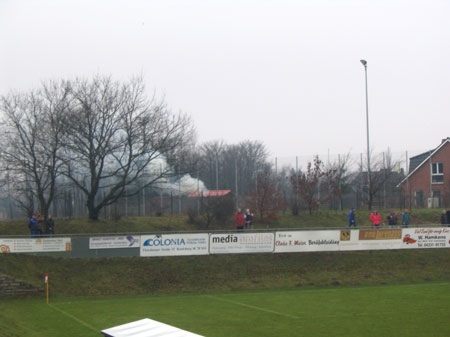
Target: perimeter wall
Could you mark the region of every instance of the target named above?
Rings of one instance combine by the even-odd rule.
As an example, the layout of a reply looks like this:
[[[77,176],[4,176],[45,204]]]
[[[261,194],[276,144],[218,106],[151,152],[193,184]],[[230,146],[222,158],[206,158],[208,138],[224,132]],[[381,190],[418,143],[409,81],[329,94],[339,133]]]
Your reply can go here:
[[[450,248],[450,228],[444,227],[416,227],[412,228],[357,229],[327,230],[291,230],[257,231],[197,232],[137,234],[57,237],[20,238],[16,237],[0,237],[0,253],[16,253],[41,254],[71,258],[120,257],[138,256],[143,257],[174,256],[224,254],[315,252],[322,251],[342,251],[410,249]]]

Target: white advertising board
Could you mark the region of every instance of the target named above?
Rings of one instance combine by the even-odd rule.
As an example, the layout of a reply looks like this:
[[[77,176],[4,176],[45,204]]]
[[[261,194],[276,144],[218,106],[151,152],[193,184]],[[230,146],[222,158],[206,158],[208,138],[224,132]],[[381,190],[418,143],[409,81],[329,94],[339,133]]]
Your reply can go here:
[[[171,256],[194,255],[208,255],[208,233],[199,233],[197,234],[167,234],[145,235],[141,235],[140,256]]]
[[[10,238],[12,239],[4,238],[0,238],[0,253],[18,253],[41,252],[58,252],[71,251],[71,238],[59,237],[57,238]]]
[[[115,236],[97,237],[93,237],[89,238],[89,249],[100,249],[123,248],[127,248],[140,247],[140,236],[127,235],[129,236]]]
[[[223,254],[246,253],[270,253],[274,251],[274,232],[256,232],[254,233],[232,233],[210,234],[209,241],[209,248],[210,254]]]
[[[327,231],[324,230],[320,231],[288,231],[276,232],[275,237],[275,253],[297,252],[316,251],[335,251],[339,250],[340,235],[340,231],[335,230],[333,231]]]
[[[410,249],[411,248],[450,248],[450,228],[412,228],[410,229],[403,229],[402,236],[402,248]]]

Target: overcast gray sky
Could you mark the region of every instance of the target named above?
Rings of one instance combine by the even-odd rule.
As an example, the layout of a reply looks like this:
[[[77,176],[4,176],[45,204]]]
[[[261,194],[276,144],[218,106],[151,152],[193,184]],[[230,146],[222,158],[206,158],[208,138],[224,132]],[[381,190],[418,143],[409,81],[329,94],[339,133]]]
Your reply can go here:
[[[450,134],[450,0],[291,0],[74,0],[0,0],[0,95],[7,94],[11,90],[27,90],[40,86],[40,81],[109,75],[118,80],[127,80],[136,75],[143,75],[150,96],[154,90],[165,99],[174,112],[182,111],[193,118],[200,142],[219,140],[232,144],[245,140],[258,140],[265,144],[272,158],[328,154],[366,153],[366,124],[364,68],[359,59],[366,59],[368,63],[368,88],[371,149],[376,152],[386,151],[418,153],[435,147]]]

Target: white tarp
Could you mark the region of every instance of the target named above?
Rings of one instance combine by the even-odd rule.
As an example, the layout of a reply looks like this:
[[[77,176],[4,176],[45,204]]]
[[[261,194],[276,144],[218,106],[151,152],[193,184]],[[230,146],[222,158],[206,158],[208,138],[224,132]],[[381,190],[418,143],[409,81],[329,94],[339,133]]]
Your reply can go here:
[[[154,336],[163,337],[204,337],[199,335],[153,320],[147,318],[128,323],[114,327],[106,329],[101,331],[105,337],[156,337]]]

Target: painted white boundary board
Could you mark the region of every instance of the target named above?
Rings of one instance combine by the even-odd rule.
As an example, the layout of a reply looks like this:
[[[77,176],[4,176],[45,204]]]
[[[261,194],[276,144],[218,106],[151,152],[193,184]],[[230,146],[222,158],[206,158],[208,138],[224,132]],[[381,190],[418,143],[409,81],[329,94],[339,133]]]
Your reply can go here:
[[[154,336],[163,337],[204,337],[197,334],[192,333],[151,319],[146,318],[140,320],[128,323],[114,327],[106,329],[101,331],[105,337],[156,337]]]

